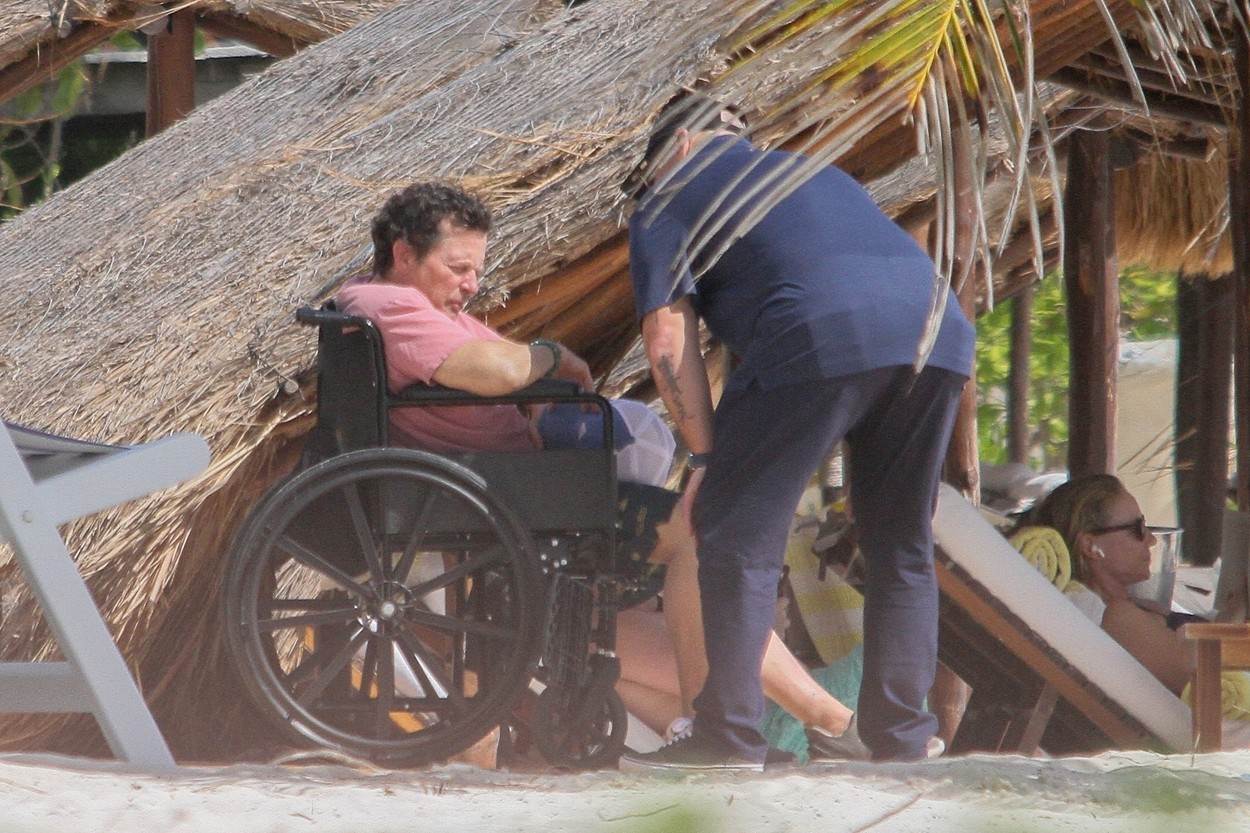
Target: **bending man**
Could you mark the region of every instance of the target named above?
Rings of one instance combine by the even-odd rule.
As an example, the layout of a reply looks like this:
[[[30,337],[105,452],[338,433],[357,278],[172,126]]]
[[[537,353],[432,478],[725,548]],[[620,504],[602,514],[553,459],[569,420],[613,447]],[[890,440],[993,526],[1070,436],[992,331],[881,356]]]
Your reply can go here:
[[[974,332],[956,304],[947,304],[929,361],[918,375],[912,367],[930,307],[935,265],[851,177],[831,166],[820,168],[750,226],[759,201],[808,161],[796,154],[759,150],[724,128],[734,117],[706,98],[691,96],[662,114],[644,161],[642,196],[630,221],[630,258],[637,310],[654,380],[689,449],[693,471],[683,500],[693,513],[709,675],[697,700],[693,735],[651,754],[624,758],[621,765],[672,768],[761,768],[767,747],[757,728],[764,705],[759,676],[790,519],[807,480],[835,443],[845,438],[850,446],[851,489],[867,567],[864,620],[866,655],[857,729],[876,759],[918,759],[927,756],[938,723],[922,706],[936,668],[937,592],[933,570],[931,522],[936,486],[962,388],[971,370]],[[740,358],[714,414],[698,336],[699,319]]]

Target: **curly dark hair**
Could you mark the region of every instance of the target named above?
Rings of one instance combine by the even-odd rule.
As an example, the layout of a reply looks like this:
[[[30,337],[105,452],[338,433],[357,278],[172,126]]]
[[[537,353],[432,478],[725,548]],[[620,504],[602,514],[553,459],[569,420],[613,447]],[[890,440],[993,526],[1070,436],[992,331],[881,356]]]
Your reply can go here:
[[[478,197],[455,186],[436,182],[420,182],[409,186],[389,197],[372,221],[371,230],[374,248],[374,274],[380,276],[387,275],[393,264],[392,246],[396,240],[404,239],[412,246],[418,257],[424,257],[439,239],[440,233],[439,226],[444,218],[449,218],[454,225],[488,234],[492,226],[492,217],[489,209]]]

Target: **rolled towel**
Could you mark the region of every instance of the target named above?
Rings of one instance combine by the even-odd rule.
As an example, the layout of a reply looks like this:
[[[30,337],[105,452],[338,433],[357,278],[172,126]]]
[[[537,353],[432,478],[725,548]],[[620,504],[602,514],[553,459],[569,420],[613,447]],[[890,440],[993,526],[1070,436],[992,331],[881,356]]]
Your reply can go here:
[[[1250,672],[1242,671],[1223,671],[1220,676],[1221,690],[1221,714],[1227,719],[1243,721],[1250,721]],[[1182,700],[1192,707],[1192,683],[1186,685],[1182,693]]]
[[[1065,589],[1071,577],[1071,564],[1068,549],[1060,533],[1051,527],[1041,526],[1024,527],[1010,538],[1010,542],[1021,554],[1024,558],[1061,591]]]

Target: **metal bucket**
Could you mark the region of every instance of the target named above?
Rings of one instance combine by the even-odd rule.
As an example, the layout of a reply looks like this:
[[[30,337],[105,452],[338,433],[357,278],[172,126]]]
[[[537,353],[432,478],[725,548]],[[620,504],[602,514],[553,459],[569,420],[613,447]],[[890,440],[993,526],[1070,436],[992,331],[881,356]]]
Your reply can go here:
[[[1129,586],[1128,591],[1130,595],[1141,607],[1166,615],[1171,612],[1174,588],[1180,553],[1180,543],[1183,530],[1175,527],[1149,527],[1155,538],[1155,542],[1151,549],[1150,578]]]

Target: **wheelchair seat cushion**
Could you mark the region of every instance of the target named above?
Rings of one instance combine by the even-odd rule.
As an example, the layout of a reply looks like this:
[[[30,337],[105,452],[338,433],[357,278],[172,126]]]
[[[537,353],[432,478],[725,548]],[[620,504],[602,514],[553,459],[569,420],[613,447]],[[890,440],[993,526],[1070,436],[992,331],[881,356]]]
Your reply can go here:
[[[613,437],[618,480],[660,486],[667,481],[676,445],[672,432],[662,418],[642,402],[615,398],[611,403],[613,414]],[[539,421],[538,428],[546,448],[603,448],[603,417],[596,411],[586,411],[575,405],[554,405],[545,411]]]

